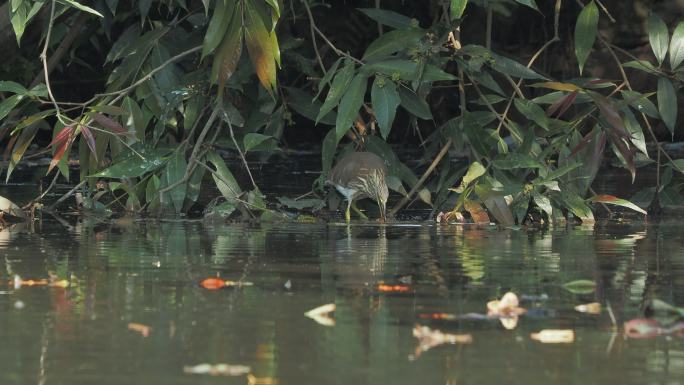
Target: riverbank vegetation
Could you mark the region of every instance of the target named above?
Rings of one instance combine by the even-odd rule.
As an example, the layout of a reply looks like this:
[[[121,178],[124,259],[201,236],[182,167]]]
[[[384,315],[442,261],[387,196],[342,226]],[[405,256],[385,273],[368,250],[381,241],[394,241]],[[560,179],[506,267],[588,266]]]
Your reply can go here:
[[[393,215],[414,198],[443,212],[439,220],[459,220],[464,212],[474,221],[495,221],[503,225],[572,220],[593,221],[597,205],[615,204],[643,213],[657,214],[662,206],[682,203],[680,174],[684,171],[684,162],[665,150],[662,143],[682,136],[678,126],[678,97],[684,75],[684,22],[668,19],[672,13],[647,1],[436,0],[416,2],[363,1],[337,2],[258,0],[154,0],[134,1],[12,0],[0,7],[2,12],[0,46],[10,54],[0,68],[0,135],[6,160],[3,177],[6,181],[31,150],[49,156],[47,191],[60,179],[72,182],[84,208],[96,210],[106,206],[146,215],[185,214],[197,204],[201,190],[215,186],[223,198],[202,208],[218,216],[273,217],[275,206],[315,212],[325,206],[324,181],[337,156],[361,149],[379,154],[388,165],[390,189],[401,196],[390,211]],[[322,173],[305,199],[281,198],[278,203],[267,200],[249,170],[249,160],[283,156],[283,150],[313,145],[320,149]],[[625,170],[631,180],[644,173],[655,174],[652,184],[632,196],[623,196],[624,189],[598,194],[591,188],[600,167],[609,161]],[[222,155],[227,151],[238,157],[249,178],[239,182]]]

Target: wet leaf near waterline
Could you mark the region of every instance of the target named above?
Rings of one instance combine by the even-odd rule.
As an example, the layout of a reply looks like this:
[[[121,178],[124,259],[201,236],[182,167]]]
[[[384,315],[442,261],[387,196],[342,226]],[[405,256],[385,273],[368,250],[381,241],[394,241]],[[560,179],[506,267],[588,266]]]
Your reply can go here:
[[[251,367],[243,365],[224,364],[226,363],[218,364],[212,364],[204,363],[192,366],[184,366],[183,371],[184,373],[193,374],[204,374],[214,376],[241,376],[250,373]]]
[[[628,200],[618,198],[614,196],[605,194],[600,194],[593,197],[589,198],[589,201],[602,203],[615,205],[628,208],[638,212],[647,216],[647,212]]]
[[[665,313],[676,314],[684,318],[684,307],[680,307],[674,306],[662,300],[658,299],[654,299],[649,303],[649,308],[655,313]]]
[[[540,331],[536,333],[531,333],[530,336],[531,339],[538,341],[542,343],[549,344],[570,343],[574,342],[575,336],[574,330],[566,329],[546,329]]]
[[[470,215],[474,223],[483,224],[481,223],[489,224],[491,221],[486,211],[479,202],[469,200],[464,201],[464,208]]]
[[[445,333],[439,330],[417,324],[413,330],[413,336],[418,339],[418,344],[414,353],[414,358],[418,358],[422,353],[427,351],[432,348],[446,344],[470,344],[473,342],[473,338],[471,334],[457,334]]]
[[[152,328],[149,326],[144,324],[138,323],[128,323],[128,325],[127,326],[129,330],[139,333],[140,335],[144,337],[148,337],[150,335]]]
[[[6,216],[8,215],[20,219],[24,219],[26,216],[22,209],[12,201],[0,195],[0,215]],[[4,219],[8,219],[5,216]]]
[[[324,326],[335,326],[335,321],[331,314],[336,311],[336,306],[334,303],[330,303],[315,308],[311,310],[304,313],[305,316],[312,319],[318,323]]]
[[[581,313],[594,314],[600,314],[601,312],[601,304],[597,302],[592,302],[594,303],[582,304],[578,305],[574,307],[575,310]]]
[[[315,212],[320,210],[326,206],[326,202],[324,200],[315,198],[301,199],[297,200],[287,197],[279,197],[277,198],[281,205],[294,209],[299,210],[310,210]]]
[[[588,294],[593,293],[596,289],[596,283],[590,280],[580,279],[563,284],[564,288],[572,293],[577,294]]]

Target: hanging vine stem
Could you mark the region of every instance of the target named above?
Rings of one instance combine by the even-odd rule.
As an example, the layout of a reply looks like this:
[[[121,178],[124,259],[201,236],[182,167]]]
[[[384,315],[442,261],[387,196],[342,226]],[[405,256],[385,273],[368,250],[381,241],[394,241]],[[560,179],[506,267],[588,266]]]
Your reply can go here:
[[[60,108],[53,94],[50,83],[49,78],[49,72],[47,54],[48,47],[50,43],[52,31],[54,23],[55,13],[55,4],[56,0],[52,0],[51,5],[50,16],[44,45],[40,56],[43,66],[44,78],[49,98],[53,105],[55,109],[55,113],[58,120],[66,126],[67,124],[64,120],[61,113]]]
[[[318,49],[315,32],[315,27],[312,15],[307,3],[307,0],[301,0],[305,7],[310,23],[310,31],[312,43],[316,56],[317,60],[322,71],[325,76],[327,72],[323,63],[322,58]]]
[[[231,122],[230,121],[225,114],[225,112],[223,112],[226,119],[225,119],[229,127],[229,131],[233,142],[238,152],[246,170],[249,176],[251,182],[255,190],[260,191],[256,183],[250,170],[244,154],[240,148],[235,138]]]
[[[338,56],[346,57],[354,61],[358,64],[364,65],[364,62],[354,57],[349,54],[342,51],[335,46],[327,37],[316,25],[311,12],[308,4],[306,0],[302,0],[302,4],[303,4],[307,12],[311,27],[324,41]]]

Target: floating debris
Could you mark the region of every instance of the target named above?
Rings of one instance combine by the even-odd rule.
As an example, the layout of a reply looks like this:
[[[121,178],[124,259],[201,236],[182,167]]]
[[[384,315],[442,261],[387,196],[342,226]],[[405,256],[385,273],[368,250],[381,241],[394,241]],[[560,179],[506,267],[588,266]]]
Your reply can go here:
[[[624,333],[627,338],[640,339],[654,338],[660,336],[671,336],[684,337],[684,322],[677,322],[669,326],[664,326],[658,321],[654,319],[641,318],[627,321],[624,325]]]
[[[504,328],[508,330],[511,330],[517,327],[518,320],[520,315],[525,314],[526,309],[519,307],[519,300],[516,294],[512,292],[508,292],[499,300],[495,300],[487,302],[488,317],[498,317]]]
[[[421,353],[426,351],[434,347],[445,344],[471,344],[473,340],[472,334],[455,334],[445,333],[439,330],[433,329],[426,326],[423,326],[416,324],[413,330],[413,336],[418,339],[418,345],[416,348],[414,358],[419,357]]]
[[[25,307],[25,303],[23,301],[19,300],[18,300],[14,302],[14,308],[18,310],[24,309]]]
[[[418,315],[419,318],[424,319],[446,320],[456,320],[459,318],[456,314],[446,313],[423,313]]]
[[[290,289],[291,291],[292,285],[291,279],[290,281],[289,279],[283,284],[285,285],[283,285],[285,289],[289,291]]]
[[[594,303],[582,304],[575,306],[575,310],[582,313],[593,314],[600,314],[601,312],[601,304],[597,302],[592,302]]]
[[[410,286],[406,285],[390,285],[382,283],[380,283],[377,287],[378,291],[383,292],[407,293],[411,290]]]
[[[325,326],[335,326],[335,320],[331,317],[331,313],[332,313],[336,310],[336,306],[333,302],[329,304],[326,304],[313,309],[303,314],[312,319],[318,323]]]
[[[128,325],[128,329],[136,332],[140,334],[144,337],[148,337],[151,331],[152,330],[150,326],[144,324],[138,323],[129,323]]]
[[[526,294],[522,294],[519,299],[524,302],[541,302],[550,300],[548,294],[544,293],[537,295]]]
[[[183,372],[189,374],[207,374],[213,376],[240,376],[248,374],[251,370],[250,366],[241,365],[235,365],[222,363],[220,364],[212,364],[205,363],[192,366],[186,366],[183,368]]]
[[[278,380],[276,378],[268,377],[257,377],[250,373],[247,375],[248,385],[274,385],[278,384]]]
[[[200,286],[208,290],[218,290],[222,288],[229,287],[235,287],[252,286],[253,284],[252,282],[223,280],[219,278],[208,278],[201,281]]]
[[[559,343],[573,343],[575,336],[574,330],[568,329],[546,329],[540,331],[537,333],[533,333],[529,336],[534,340],[536,340],[542,343],[554,344]]]
[[[14,289],[19,289],[24,286],[32,287],[33,286],[44,286],[55,287],[66,288],[71,286],[71,282],[67,280],[58,280],[54,277],[50,277],[50,279],[27,280],[23,280],[19,275],[15,275],[11,284]]]

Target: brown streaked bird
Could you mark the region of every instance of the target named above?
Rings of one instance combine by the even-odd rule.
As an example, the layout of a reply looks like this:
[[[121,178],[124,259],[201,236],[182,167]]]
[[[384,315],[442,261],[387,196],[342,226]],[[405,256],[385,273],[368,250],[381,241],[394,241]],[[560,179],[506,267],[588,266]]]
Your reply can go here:
[[[387,169],[383,160],[375,154],[368,152],[353,152],[341,158],[331,171],[327,181],[328,184],[332,184],[347,200],[347,208],[345,214],[346,221],[350,222],[350,209],[354,201],[366,198],[370,198],[376,201],[379,207],[382,222],[386,221],[386,204],[389,193],[386,181]]]

